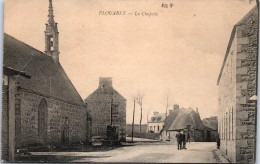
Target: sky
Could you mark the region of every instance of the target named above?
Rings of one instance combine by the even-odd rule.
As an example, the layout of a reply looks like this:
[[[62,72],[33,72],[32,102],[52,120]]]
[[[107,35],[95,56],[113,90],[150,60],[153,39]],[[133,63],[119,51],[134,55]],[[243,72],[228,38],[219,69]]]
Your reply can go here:
[[[217,80],[227,47],[233,26],[255,5],[255,1],[250,3],[246,0],[151,0],[109,0],[105,1],[99,0],[53,0],[54,14],[54,20],[58,23],[60,51],[60,62],[75,87],[83,99],[92,93],[98,86],[99,77],[112,77],[114,88],[127,99],[127,123],[132,123],[133,98],[139,91],[144,93],[143,106],[143,123],[147,122],[147,116],[152,117],[154,110],[165,114],[165,95],[169,93],[170,110],[174,104],[178,104],[182,107],[198,108],[201,118],[216,116],[218,107],[218,91]],[[34,47],[43,52],[45,45],[44,37],[45,25],[48,19],[48,0],[5,0],[4,17],[4,32]],[[100,11],[126,11],[127,15],[99,15]],[[138,123],[140,118],[140,109],[136,105],[136,118],[134,122]],[[142,16],[143,12],[159,13],[157,16]],[[171,8],[163,8],[161,3],[175,5]],[[135,13],[142,13],[136,17]]]

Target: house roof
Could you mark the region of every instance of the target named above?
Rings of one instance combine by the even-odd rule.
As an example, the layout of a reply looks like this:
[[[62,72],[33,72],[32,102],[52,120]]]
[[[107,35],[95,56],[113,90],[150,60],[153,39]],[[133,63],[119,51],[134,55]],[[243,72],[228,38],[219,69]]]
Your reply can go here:
[[[217,84],[218,85],[220,81],[222,74],[222,73],[224,69],[225,64],[230,50],[232,44],[236,31],[236,27],[240,25],[245,24],[245,22],[248,18],[249,17],[254,14],[257,14],[258,16],[258,9],[256,5],[255,7],[250,10],[237,24],[235,24],[232,30],[229,42],[227,48],[223,63],[218,77]]]
[[[101,94],[103,95],[107,95],[108,98],[112,96],[117,96],[125,101],[127,100],[117,91],[112,87],[108,88],[106,88],[103,90],[100,88],[97,89],[86,98],[85,97],[84,102],[88,102],[86,101],[90,100],[97,98],[95,97]]]
[[[200,115],[191,108],[185,109],[187,108],[180,108],[182,109],[175,110],[169,115],[165,121],[164,127],[163,130],[173,131],[176,130],[181,130],[187,128],[187,125],[190,125],[192,129],[205,130],[208,128],[204,125],[203,124],[200,118]]]
[[[99,96],[97,95],[102,95],[102,97],[104,96],[108,98],[115,98],[115,97],[123,100],[126,101],[126,99],[117,91],[113,88],[112,83],[112,78],[110,77],[100,77],[99,80],[99,84],[98,89],[97,89],[84,100],[86,103],[89,100],[95,99]]]
[[[213,130],[218,130],[218,121],[216,116],[208,118],[205,118],[202,120],[203,124],[209,128],[211,128]]]
[[[158,122],[164,122],[165,118],[166,118],[166,114],[164,113],[159,113],[155,116],[152,116],[150,120],[147,122],[151,123],[155,122],[153,123]]]
[[[21,88],[53,97],[75,104],[80,105],[85,105],[82,99],[76,90],[66,74],[62,67],[59,63],[55,63],[51,57],[40,51],[22,42],[7,34],[4,34],[4,54],[3,60],[4,66],[14,68],[12,69],[19,70],[25,72],[31,76],[30,80],[25,79],[20,76],[17,77],[17,81],[18,81]]]

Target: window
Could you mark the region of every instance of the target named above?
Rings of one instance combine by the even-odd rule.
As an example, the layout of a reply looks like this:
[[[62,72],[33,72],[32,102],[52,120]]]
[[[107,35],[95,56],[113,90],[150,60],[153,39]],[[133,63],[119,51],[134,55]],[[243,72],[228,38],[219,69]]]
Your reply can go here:
[[[47,43],[48,47],[47,48],[48,51],[52,51],[53,49],[53,36],[52,35],[48,35],[47,38],[48,45]]]
[[[232,133],[231,138],[233,140],[234,140],[233,131],[233,108],[232,106],[231,113],[231,135]]]
[[[232,67],[233,59],[233,50],[231,53],[231,83],[232,81],[232,69],[233,65]]]
[[[225,113],[223,116],[223,139],[225,140],[226,139],[225,135],[226,131],[225,124],[226,120],[225,122]]]
[[[228,140],[228,113],[226,111],[225,118],[225,124],[226,128],[225,139]]]
[[[113,104],[112,107],[112,115],[117,115],[119,110],[118,107],[119,109],[118,104]]]
[[[42,99],[40,102],[39,106],[38,107],[38,136],[41,138],[45,138],[47,135],[47,115],[48,115],[47,111],[48,113],[47,108],[47,103],[45,99]]]
[[[231,138],[230,135],[231,137],[231,126],[230,128],[231,124],[231,120],[230,115],[231,117],[231,112],[229,109],[228,118],[228,140],[232,139]]]
[[[158,127],[158,133],[160,130],[159,125]]]
[[[221,139],[223,139],[223,134],[222,136],[223,130],[223,120],[221,115],[221,121],[220,119],[221,124],[220,122],[221,126],[221,130],[220,128],[221,132],[220,130]]]

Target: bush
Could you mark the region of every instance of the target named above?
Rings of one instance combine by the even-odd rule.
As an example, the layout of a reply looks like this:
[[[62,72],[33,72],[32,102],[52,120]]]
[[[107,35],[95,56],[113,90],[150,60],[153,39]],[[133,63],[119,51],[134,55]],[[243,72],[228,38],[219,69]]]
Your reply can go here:
[[[160,138],[160,134],[158,133],[134,133],[133,136],[137,138],[143,138],[150,139],[159,140]],[[132,137],[131,133],[129,136],[128,134],[128,137]]]

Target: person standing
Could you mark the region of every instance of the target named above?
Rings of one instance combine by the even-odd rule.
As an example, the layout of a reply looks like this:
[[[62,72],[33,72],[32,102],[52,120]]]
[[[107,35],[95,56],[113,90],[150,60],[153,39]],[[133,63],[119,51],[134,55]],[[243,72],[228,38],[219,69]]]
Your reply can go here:
[[[184,133],[184,130],[182,133],[182,148],[185,149],[186,149],[186,137]]]
[[[176,133],[177,144],[177,148],[179,151],[182,147],[182,135],[179,130],[177,134]]]
[[[217,144],[217,148],[220,149],[220,138],[219,133],[217,133],[216,140]]]
[[[190,133],[188,131],[187,138],[187,142],[191,143],[190,142]]]

